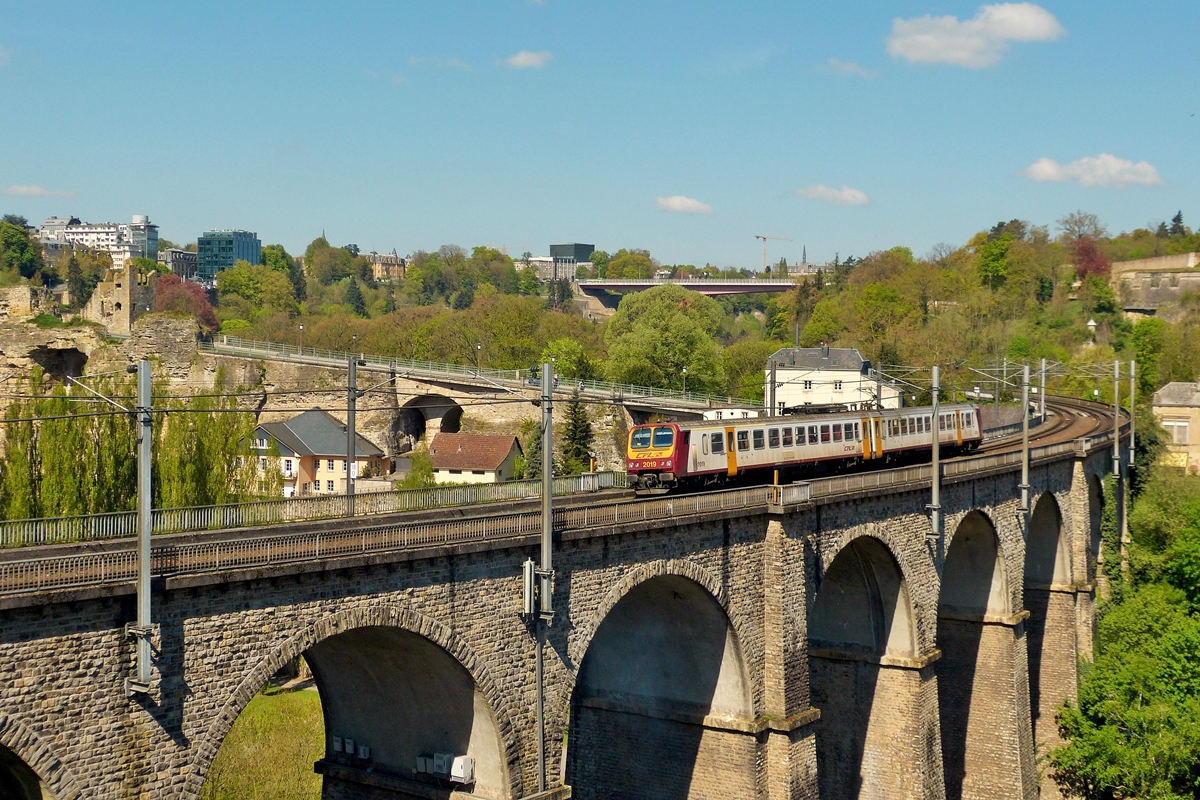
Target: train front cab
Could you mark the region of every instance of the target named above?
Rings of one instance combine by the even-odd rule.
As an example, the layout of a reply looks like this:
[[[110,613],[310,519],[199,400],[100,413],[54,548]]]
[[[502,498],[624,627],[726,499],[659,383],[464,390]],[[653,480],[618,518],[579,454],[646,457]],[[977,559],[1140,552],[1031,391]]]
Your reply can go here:
[[[627,443],[626,470],[630,487],[636,489],[654,490],[659,489],[665,490],[678,486],[679,474],[686,465],[686,435],[672,422],[637,426],[631,429]]]

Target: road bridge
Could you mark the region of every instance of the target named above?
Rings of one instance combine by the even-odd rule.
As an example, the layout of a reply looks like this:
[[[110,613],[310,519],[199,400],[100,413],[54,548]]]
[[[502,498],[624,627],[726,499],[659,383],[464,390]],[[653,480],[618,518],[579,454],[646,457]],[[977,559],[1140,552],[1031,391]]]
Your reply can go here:
[[[982,454],[943,462],[943,531],[933,533],[925,513],[933,471],[926,465],[822,478],[802,483],[639,500],[600,498],[556,511],[555,622],[549,631],[546,664],[548,791],[538,793],[533,638],[520,615],[521,563],[536,553],[540,512],[478,510],[455,519],[337,519],[298,530],[289,525],[158,537],[154,549],[155,663],[150,693],[125,697],[135,646],[126,629],[135,618],[127,546],[62,546],[0,553],[0,780],[57,798],[197,798],[221,742],[248,701],[278,669],[302,653],[313,668],[325,719],[326,753],[314,768],[324,776],[324,798],[432,798],[451,794],[414,769],[422,753],[473,755],[476,780],[456,797],[846,798],[1037,798],[1036,748],[1054,742],[1053,707],[1076,694],[1078,658],[1091,658],[1100,543],[1101,479],[1110,465],[1114,433],[1102,407],[1091,407],[1066,426],[1050,425],[1030,454],[1031,511],[1018,509],[1022,454],[1001,443]],[[346,738],[369,747],[363,758],[334,750]]]
[[[631,292],[640,291],[662,285],[677,285],[699,293],[711,296],[758,293],[774,293],[788,291],[796,287],[796,278],[758,278],[744,279],[704,278],[706,279],[593,279],[576,281],[580,291],[586,294],[595,294],[601,292]]]

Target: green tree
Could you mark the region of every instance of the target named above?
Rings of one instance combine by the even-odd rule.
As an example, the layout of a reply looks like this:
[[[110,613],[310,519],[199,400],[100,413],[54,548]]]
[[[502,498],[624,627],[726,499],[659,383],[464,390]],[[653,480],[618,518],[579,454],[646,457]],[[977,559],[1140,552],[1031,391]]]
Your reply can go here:
[[[592,446],[594,438],[592,426],[585,407],[576,394],[568,404],[567,408],[565,428],[562,435],[561,458],[561,472],[567,475],[575,475],[589,470],[593,459]]]
[[[725,377],[714,338],[724,318],[720,305],[712,299],[670,283],[625,296],[608,325],[605,336],[609,352],[608,374],[614,381],[676,389],[682,388],[685,366],[688,389],[700,391],[719,391],[724,387]]]
[[[833,343],[846,328],[843,315],[836,299],[829,298],[817,302],[808,321],[804,326],[801,333],[801,346],[808,347],[816,346],[821,343]]]
[[[525,450],[525,458],[524,479],[535,480],[542,477],[542,463],[543,457],[542,453],[543,435],[540,420],[533,425],[529,435],[529,442]]]
[[[408,455],[410,467],[403,480],[397,483],[397,489],[415,489],[428,488],[436,485],[430,454],[423,444],[416,449],[412,450]]]
[[[0,220],[0,269],[16,273],[25,278],[31,278],[41,270],[43,265],[40,245],[36,245],[24,227]]]
[[[67,286],[70,299],[70,306],[72,310],[78,310],[85,305],[91,294],[87,287],[79,261],[72,250],[67,263]]]
[[[358,286],[357,280],[351,276],[346,292],[346,302],[355,314],[361,317],[367,316],[367,311],[364,298],[361,290]]]
[[[1007,278],[1009,269],[1007,259],[1008,253],[1014,239],[1011,234],[1006,233],[999,238],[987,241],[978,248],[978,267],[981,283],[997,291],[1004,283]]]
[[[580,379],[589,380],[595,378],[595,367],[581,343],[574,338],[565,336],[553,339],[542,349],[539,359],[540,363],[553,362],[556,375],[569,379]]]

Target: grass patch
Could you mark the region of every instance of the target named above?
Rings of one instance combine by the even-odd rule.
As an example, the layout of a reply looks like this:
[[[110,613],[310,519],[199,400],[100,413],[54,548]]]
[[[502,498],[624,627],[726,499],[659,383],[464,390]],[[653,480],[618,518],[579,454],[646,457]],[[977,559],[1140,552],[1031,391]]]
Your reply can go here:
[[[43,329],[68,327],[66,323],[58,317],[47,313],[40,313],[31,320],[37,327]]]
[[[219,750],[201,791],[201,800],[318,800],[321,796],[321,776],[313,772],[313,763],[324,756],[324,728],[319,696],[316,691],[284,691],[268,688],[254,697],[238,718]]]

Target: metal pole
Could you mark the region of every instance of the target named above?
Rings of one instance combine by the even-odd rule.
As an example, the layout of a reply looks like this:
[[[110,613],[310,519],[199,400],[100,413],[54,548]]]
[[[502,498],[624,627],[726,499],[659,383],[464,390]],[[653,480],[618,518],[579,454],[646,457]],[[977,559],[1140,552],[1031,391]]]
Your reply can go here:
[[[882,409],[884,408],[882,392],[882,380],[880,371],[875,368],[876,392],[878,409]]]
[[[998,410],[1000,405],[1001,384],[1000,381],[1000,367],[999,360],[997,360],[994,374],[995,378],[994,382],[996,387],[994,400],[996,409]]]
[[[1022,467],[1020,488],[1021,492],[1021,503],[1020,510],[1027,515],[1030,511],[1029,462],[1030,458],[1029,441],[1029,404],[1030,382],[1030,366],[1024,365],[1022,373]]]
[[[148,692],[151,678],[151,585],[152,481],[152,418],[151,414],[152,396],[151,366],[149,360],[141,360],[137,366],[137,406],[138,426],[137,430],[138,452],[137,460],[138,552],[137,614],[137,680],[127,687],[127,695],[132,691]]]
[[[347,436],[346,479],[347,516],[355,516],[355,485],[354,481],[355,457],[357,384],[356,373],[357,360],[354,353],[350,353],[348,359],[348,395]]]
[[[1131,420],[1128,464],[1131,469],[1135,464],[1135,430],[1136,408],[1136,361],[1131,360],[1130,365],[1130,373],[1129,392],[1131,412]]]
[[[552,587],[553,483],[553,443],[552,412],[553,368],[550,363],[542,364],[542,524],[539,598],[540,602],[540,612],[535,622],[536,637],[535,679],[537,684],[536,701],[536,732],[538,744],[538,792],[546,791],[546,771],[544,696],[544,660],[545,626],[553,620]]]
[[[776,416],[777,401],[776,397],[777,377],[777,366],[773,360],[770,367],[770,389],[768,397],[769,406],[768,415],[772,417]]]
[[[1042,357],[1040,365],[1039,411],[1039,417],[1044,423],[1046,412],[1046,359]]]
[[[1119,433],[1120,427],[1120,360],[1115,360],[1114,365],[1114,423],[1113,466],[1116,483],[1116,500],[1120,540],[1121,562],[1122,573],[1127,573],[1128,567],[1128,540],[1126,484],[1121,454]]]
[[[940,409],[940,369],[937,365],[932,367],[932,409],[933,431],[931,501],[930,507],[932,532],[935,537],[941,534],[940,501],[940,427],[939,421]]]

